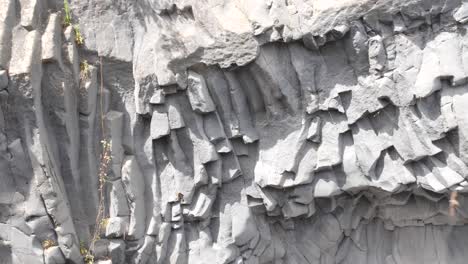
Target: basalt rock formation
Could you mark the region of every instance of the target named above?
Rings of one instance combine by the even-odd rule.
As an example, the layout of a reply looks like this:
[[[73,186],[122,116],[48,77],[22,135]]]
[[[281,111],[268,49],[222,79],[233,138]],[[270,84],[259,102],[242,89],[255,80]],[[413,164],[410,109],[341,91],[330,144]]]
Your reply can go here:
[[[186,264],[301,264],[366,263],[371,264],[466,263],[468,259],[468,180],[468,2],[455,0],[73,0],[65,8],[63,0],[0,0],[0,264],[84,263],[88,247],[95,263]],[[457,192],[458,196],[454,215],[449,214],[450,193]],[[110,159],[104,168],[102,158],[108,146]]]

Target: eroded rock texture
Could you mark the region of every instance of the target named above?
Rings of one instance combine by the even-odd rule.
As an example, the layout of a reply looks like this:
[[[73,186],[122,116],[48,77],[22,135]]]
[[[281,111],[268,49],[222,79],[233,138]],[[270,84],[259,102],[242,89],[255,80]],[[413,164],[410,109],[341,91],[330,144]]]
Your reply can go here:
[[[79,30],[63,25],[63,2],[56,0],[0,0],[0,263],[84,263],[79,249],[88,246],[96,227],[99,200],[98,175],[100,169],[101,139],[111,142],[111,159],[106,178],[103,223],[93,251],[96,263],[221,264],[392,263],[467,263],[468,197],[464,195],[468,185],[468,39],[467,35],[468,3],[458,0],[384,0],[380,1],[288,0],[202,0],[83,0],[70,2],[72,20]],[[449,192],[457,190],[459,206],[454,217],[449,217]],[[85,38],[82,46],[75,42],[77,31]]]

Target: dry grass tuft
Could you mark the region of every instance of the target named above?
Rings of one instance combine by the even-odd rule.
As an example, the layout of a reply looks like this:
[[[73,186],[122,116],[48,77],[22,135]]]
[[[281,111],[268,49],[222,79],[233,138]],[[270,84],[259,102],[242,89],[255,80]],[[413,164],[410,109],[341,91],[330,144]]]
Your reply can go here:
[[[57,244],[54,240],[48,239],[47,239],[43,241],[42,244],[43,249],[45,250],[52,247],[57,246]]]

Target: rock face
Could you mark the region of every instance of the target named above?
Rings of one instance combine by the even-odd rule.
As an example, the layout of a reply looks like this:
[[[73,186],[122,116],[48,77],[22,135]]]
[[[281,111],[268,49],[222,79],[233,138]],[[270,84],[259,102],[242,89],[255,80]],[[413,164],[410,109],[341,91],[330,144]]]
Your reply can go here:
[[[345,0],[252,0],[166,0],[70,1],[67,13],[61,0],[0,0],[0,264],[84,263],[83,249],[90,246],[96,263],[219,264],[396,263],[466,263],[468,238],[468,100],[468,3],[460,0]],[[456,214],[449,214],[450,193],[458,192]],[[103,147],[108,146],[110,159],[103,169]],[[70,16],[72,25],[63,23],[65,16]]]

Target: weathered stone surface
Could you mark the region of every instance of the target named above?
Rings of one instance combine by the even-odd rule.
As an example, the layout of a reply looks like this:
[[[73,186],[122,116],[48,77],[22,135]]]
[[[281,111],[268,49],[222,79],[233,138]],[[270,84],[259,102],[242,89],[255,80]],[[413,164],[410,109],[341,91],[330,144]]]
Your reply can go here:
[[[454,18],[457,22],[462,23],[466,23],[468,20],[468,6],[464,1],[462,4],[456,11],[453,15]]]
[[[176,0],[154,1],[68,1],[72,25],[63,25],[64,1],[0,0],[0,263],[85,263],[80,253],[80,242],[87,246],[93,240],[96,263],[184,264],[219,263],[251,264],[272,263],[371,263],[465,263],[468,256],[462,245],[467,244],[468,143],[468,39],[466,34],[467,2],[455,0],[330,1],[324,0],[304,1]],[[456,201],[448,201],[456,190]],[[85,43],[76,42],[81,34]]]
[[[42,1],[32,0],[31,1],[27,0],[22,0],[21,2],[20,0],[21,8],[21,26],[22,26],[28,30],[36,29],[39,27],[41,20],[42,13],[43,3]]]
[[[9,79],[7,72],[4,70],[0,70],[0,90],[2,90],[8,87]]]
[[[42,37],[42,61],[50,61],[55,60],[61,63],[62,56],[61,55],[61,46],[62,42],[61,31],[61,16],[57,14],[51,14],[46,28],[44,33]]]
[[[188,76],[188,85],[187,92],[190,102],[192,109],[197,112],[206,113],[214,111],[215,107],[208,90],[203,76],[193,71],[189,71]]]
[[[307,138],[309,140],[316,143],[320,143],[321,139],[321,121],[320,117],[315,117],[310,121],[310,125],[308,129]]]
[[[5,256],[5,259],[12,259],[12,263],[18,262],[19,263],[43,263],[42,257],[38,257],[43,254],[42,251],[40,241],[29,235],[22,232],[15,227],[8,224],[0,223],[1,239],[3,244],[2,248],[8,249]]]
[[[124,160],[122,167],[122,180],[130,210],[130,221],[128,227],[128,236],[136,238],[140,238],[144,235],[145,227],[145,221],[146,213],[144,199],[144,181],[142,173],[138,163],[134,156],[127,156]]]
[[[126,230],[128,227],[128,222],[125,218],[121,217],[112,217],[107,220],[107,224],[105,228],[105,233],[106,237],[117,238],[123,237],[125,234]]]
[[[168,100],[167,105],[168,109],[168,113],[169,125],[170,129],[177,129],[185,127],[185,123],[183,118],[180,112],[180,108],[174,100]]]
[[[151,137],[154,139],[158,139],[164,136],[165,136],[169,135],[170,131],[170,126],[168,116],[166,113],[160,113],[155,111],[152,115],[151,122]]]
[[[130,215],[129,206],[126,198],[125,191],[122,181],[120,179],[111,183],[110,199],[109,204],[109,209],[110,217],[128,216]]]
[[[44,263],[47,264],[53,264],[64,263],[67,261],[66,260],[61,251],[59,247],[55,246],[49,248],[47,248],[44,253]]]
[[[109,240],[108,249],[108,254],[112,262],[112,264],[121,264],[125,263],[125,242],[122,240]]]
[[[165,96],[162,89],[158,89],[154,91],[152,96],[151,97],[149,102],[152,104],[164,104],[165,102]]]
[[[157,92],[161,93],[161,89],[158,89],[157,78],[154,74],[143,77],[142,79],[137,79],[137,83],[135,85],[135,100],[136,112],[139,114],[148,114],[151,110],[150,104],[153,99]]]

